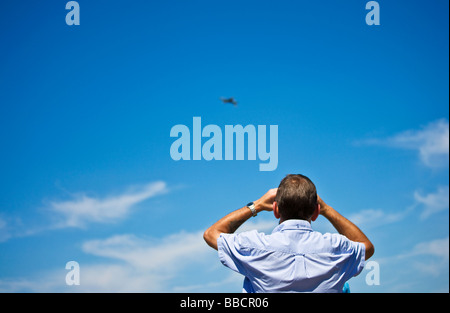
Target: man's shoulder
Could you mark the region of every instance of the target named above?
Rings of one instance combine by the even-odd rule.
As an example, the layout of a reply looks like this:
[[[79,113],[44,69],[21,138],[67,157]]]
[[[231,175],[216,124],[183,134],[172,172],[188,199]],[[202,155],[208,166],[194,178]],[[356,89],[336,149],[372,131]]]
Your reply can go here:
[[[233,241],[237,244],[242,247],[251,247],[264,246],[267,242],[267,234],[260,232],[256,230],[248,230],[250,231],[246,231],[232,234],[221,234],[221,235],[224,239],[228,241],[232,240]]]
[[[247,230],[249,231],[245,231],[237,233],[235,235],[242,240],[256,241],[260,241],[261,240],[267,236],[266,234],[257,230]]]

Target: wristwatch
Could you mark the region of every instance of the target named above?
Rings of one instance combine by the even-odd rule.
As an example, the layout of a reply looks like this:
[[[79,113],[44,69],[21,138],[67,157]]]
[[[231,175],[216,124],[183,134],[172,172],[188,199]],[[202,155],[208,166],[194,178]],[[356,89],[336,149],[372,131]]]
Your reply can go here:
[[[254,217],[258,216],[257,215],[256,209],[255,208],[255,204],[252,202],[251,202],[246,205],[251,211],[252,213],[253,218]]]

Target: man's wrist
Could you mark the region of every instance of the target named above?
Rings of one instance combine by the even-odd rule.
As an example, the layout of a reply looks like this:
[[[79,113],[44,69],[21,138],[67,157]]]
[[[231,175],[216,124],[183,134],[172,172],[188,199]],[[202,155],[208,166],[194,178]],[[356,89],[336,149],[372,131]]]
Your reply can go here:
[[[253,202],[255,207],[256,213],[259,213],[263,211],[264,209],[262,204],[260,200],[258,200],[260,199],[256,200]]]
[[[256,211],[254,202],[251,202],[247,204],[246,207],[250,209],[252,216],[255,217],[257,216],[258,212]]]

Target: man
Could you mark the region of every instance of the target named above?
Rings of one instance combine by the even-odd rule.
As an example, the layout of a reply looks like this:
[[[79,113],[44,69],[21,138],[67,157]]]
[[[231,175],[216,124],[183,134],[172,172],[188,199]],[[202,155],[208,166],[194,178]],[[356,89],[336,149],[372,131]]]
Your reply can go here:
[[[374,246],[359,228],[328,205],[317,195],[316,187],[308,177],[301,175],[287,175],[281,182],[278,189],[272,189],[259,199],[225,216],[205,231],[204,238],[208,245],[217,250],[222,263],[231,269],[244,275],[244,292],[341,292],[346,281],[360,273],[364,267],[364,262],[374,254]],[[251,231],[234,235],[239,226],[262,211],[271,211],[280,222],[270,235]],[[311,222],[316,220],[320,214],[328,219],[340,234],[322,234],[312,230]]]

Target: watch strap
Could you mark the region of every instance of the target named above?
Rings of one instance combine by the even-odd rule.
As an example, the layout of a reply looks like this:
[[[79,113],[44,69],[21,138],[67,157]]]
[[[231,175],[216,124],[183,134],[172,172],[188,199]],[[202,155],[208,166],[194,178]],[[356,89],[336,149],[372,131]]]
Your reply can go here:
[[[257,215],[256,209],[255,208],[255,204],[252,202],[251,202],[247,204],[247,207],[251,210],[253,218],[254,217],[258,216]]]

